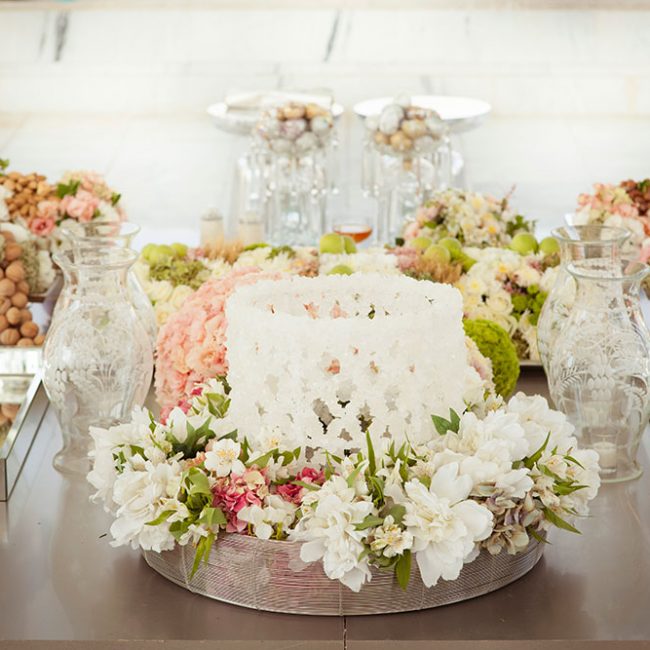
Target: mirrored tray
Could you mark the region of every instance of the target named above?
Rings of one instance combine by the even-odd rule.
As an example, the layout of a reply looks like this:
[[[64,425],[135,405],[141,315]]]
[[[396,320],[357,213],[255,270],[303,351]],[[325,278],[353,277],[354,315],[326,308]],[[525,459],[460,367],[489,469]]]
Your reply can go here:
[[[0,374],[0,501],[8,500],[33,442],[49,403],[39,373],[35,374]]]

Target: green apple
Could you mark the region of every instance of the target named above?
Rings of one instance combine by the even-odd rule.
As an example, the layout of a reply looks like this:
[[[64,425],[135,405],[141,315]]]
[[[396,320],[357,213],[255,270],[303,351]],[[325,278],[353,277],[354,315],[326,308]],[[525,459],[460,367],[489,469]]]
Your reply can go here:
[[[154,247],[154,249],[149,251],[147,260],[150,265],[153,265],[169,263],[174,257],[174,251],[170,245],[158,245]]]
[[[441,264],[449,264],[451,260],[451,254],[449,249],[439,244],[433,244],[426,249],[423,255],[424,259],[433,261],[437,262]]]
[[[540,242],[539,246],[539,250],[545,255],[551,255],[557,253],[559,253],[560,249],[558,241],[553,237],[546,237]]]
[[[173,243],[171,246],[174,252],[175,257],[179,259],[184,258],[187,254],[188,248],[185,244],[179,243]]]
[[[433,243],[432,239],[428,237],[423,236],[419,236],[409,241],[408,244],[410,247],[420,251],[424,251],[430,247]]]
[[[441,239],[438,243],[442,246],[446,248],[449,252],[453,260],[457,259],[462,253],[462,245],[458,239],[450,237],[446,237]]]
[[[355,272],[350,267],[346,265],[341,264],[335,266],[329,271],[328,275],[351,275]]]
[[[345,242],[343,237],[336,233],[329,233],[322,236],[319,243],[319,247],[320,253],[333,254],[341,254],[345,253]]]
[[[158,247],[156,244],[150,243],[143,247],[141,254],[142,257],[145,261],[150,262],[150,256],[155,252]]]
[[[347,235],[343,235],[345,253],[352,254],[357,252],[357,247],[355,242],[353,238]]]
[[[529,233],[522,233],[515,235],[510,244],[510,248],[522,255],[527,255],[531,253],[535,253],[538,249],[538,245],[537,241],[533,235]]]

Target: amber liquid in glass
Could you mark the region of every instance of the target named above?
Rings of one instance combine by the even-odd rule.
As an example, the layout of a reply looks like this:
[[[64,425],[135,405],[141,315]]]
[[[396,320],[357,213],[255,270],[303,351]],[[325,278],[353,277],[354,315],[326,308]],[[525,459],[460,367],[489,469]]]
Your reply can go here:
[[[372,233],[372,227],[366,224],[346,223],[344,224],[336,224],[333,229],[337,234],[350,236],[357,244],[367,239]]]

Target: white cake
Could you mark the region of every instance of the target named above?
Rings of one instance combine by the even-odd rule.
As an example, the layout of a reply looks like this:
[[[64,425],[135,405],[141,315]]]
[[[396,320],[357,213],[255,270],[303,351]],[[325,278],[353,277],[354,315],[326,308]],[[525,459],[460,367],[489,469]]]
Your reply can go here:
[[[367,275],[311,277],[294,277],[277,281],[262,281],[239,289],[228,299],[226,314],[228,322],[227,339],[228,379],[232,388],[229,420],[256,448],[305,445],[339,454],[348,449],[365,449],[365,429],[367,425],[376,447],[381,448],[383,440],[424,442],[436,434],[430,415],[448,416],[450,407],[462,413],[468,386],[476,387],[478,376],[468,363],[462,320],[462,301],[460,293],[452,287],[398,276]]]

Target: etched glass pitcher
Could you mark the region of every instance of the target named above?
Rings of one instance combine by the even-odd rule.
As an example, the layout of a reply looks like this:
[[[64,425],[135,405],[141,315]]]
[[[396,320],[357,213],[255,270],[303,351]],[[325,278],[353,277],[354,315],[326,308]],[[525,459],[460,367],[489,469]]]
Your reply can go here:
[[[570,263],[588,259],[597,260],[607,263],[617,264],[620,257],[621,247],[629,236],[629,232],[622,228],[595,225],[569,226],[554,229],[551,234],[560,244],[560,264],[555,282],[542,308],[538,321],[537,338],[540,357],[545,370],[548,376],[553,347],[559,333],[568,316],[575,299],[576,291],[575,281],[567,269]]]
[[[63,472],[85,474],[89,469],[90,426],[108,427],[128,420],[134,406],[143,404],[150,386],[153,369],[152,347],[145,329],[132,304],[127,287],[127,274],[136,258],[136,253],[128,249],[112,247],[81,252],[61,251],[53,257],[63,271],[67,298],[55,314],[45,342],[43,356],[43,381],[61,428],[64,444],[53,460],[55,468]]]
[[[576,282],[575,301],[556,341],[550,363],[549,388],[556,407],[565,413],[574,426],[583,446],[592,448],[599,453],[602,480],[615,482],[639,477],[641,470],[636,459],[641,436],[648,422],[650,399],[650,336],[640,309],[640,284],[650,271],[650,267],[640,263],[618,262],[615,268],[602,260],[584,260],[570,265],[566,268]]]

